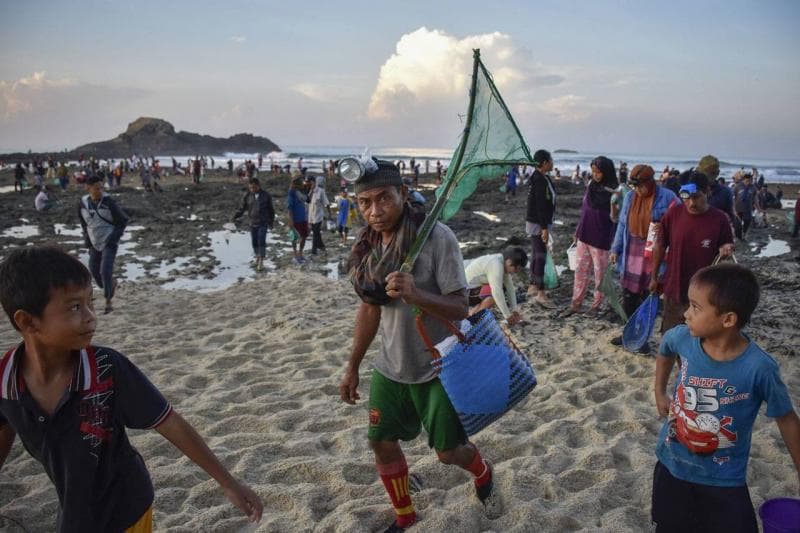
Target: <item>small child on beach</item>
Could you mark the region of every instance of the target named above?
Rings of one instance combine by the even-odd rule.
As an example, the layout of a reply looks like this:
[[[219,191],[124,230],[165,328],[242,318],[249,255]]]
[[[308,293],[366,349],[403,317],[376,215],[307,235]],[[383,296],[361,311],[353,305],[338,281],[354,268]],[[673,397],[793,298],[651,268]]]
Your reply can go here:
[[[263,504],[254,492],[231,475],[188,422],[179,415],[157,389],[130,360],[115,350],[90,344],[97,325],[92,298],[91,274],[78,259],[55,247],[16,247],[0,265],[0,303],[23,341],[0,358],[0,469],[6,460],[17,433],[30,454],[41,463],[54,484],[60,502],[56,530],[63,532],[152,530],[154,489],[143,459],[129,442],[125,428],[155,429],[218,482],[227,498],[255,523],[261,519]]]
[[[346,246],[347,237],[349,230],[350,211],[353,207],[353,202],[349,199],[347,189],[343,187],[341,194],[337,200],[338,213],[337,214],[337,229],[341,239],[341,246]]]
[[[658,531],[759,531],[746,480],[752,428],[762,402],[767,402],[766,415],[775,419],[800,478],[800,420],[794,409],[775,360],[742,332],[759,301],[759,286],[754,274],[745,268],[735,264],[721,264],[701,269],[692,277],[688,292],[690,305],[685,313],[686,325],[675,326],[664,335],[656,365],[655,399],[659,416],[667,417],[659,436],[656,452],[658,460],[654,470],[651,517]],[[680,365],[672,399],[666,393],[666,387],[677,356]]]

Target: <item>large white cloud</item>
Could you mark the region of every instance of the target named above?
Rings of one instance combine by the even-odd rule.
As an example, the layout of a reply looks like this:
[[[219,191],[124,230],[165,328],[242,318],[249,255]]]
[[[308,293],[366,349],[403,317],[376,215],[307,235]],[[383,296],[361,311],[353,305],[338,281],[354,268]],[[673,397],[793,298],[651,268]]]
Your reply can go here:
[[[533,88],[559,85],[566,79],[558,70],[534,61],[530,52],[515,45],[511,36],[497,32],[458,38],[440,30],[432,30],[422,27],[401,37],[396,45],[395,53],[382,65],[377,83],[370,100],[367,113],[368,118],[379,120],[415,115],[419,117],[444,109],[449,112],[464,108],[472,69],[472,49],[481,49],[481,57],[492,73],[494,80],[507,102],[521,102],[529,98]]]
[[[55,79],[47,78],[45,71],[37,71],[30,76],[8,81],[0,79],[0,115],[4,120],[8,120],[18,114],[32,111],[40,101],[47,98],[47,93],[52,90],[59,90],[77,85],[75,81],[69,78]]]

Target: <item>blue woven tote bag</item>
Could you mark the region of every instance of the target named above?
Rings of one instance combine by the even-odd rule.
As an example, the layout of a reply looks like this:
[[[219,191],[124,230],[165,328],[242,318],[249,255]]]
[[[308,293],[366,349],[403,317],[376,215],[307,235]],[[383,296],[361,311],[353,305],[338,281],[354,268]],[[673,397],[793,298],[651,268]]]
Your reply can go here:
[[[432,352],[434,357],[432,364],[436,367],[445,390],[458,415],[466,434],[472,436],[499,418],[521,401],[533,390],[537,383],[534,371],[527,357],[517,347],[497,322],[490,310],[483,310],[462,322],[465,331],[461,331],[449,321],[443,320],[454,335],[434,346],[428,337],[422,322],[422,314],[417,314],[417,327],[424,342]]]
[[[643,347],[648,340],[652,333],[659,309],[659,296],[656,294],[650,294],[641,304],[630,318],[626,324],[623,331],[623,346],[628,350],[633,352],[638,350]]]

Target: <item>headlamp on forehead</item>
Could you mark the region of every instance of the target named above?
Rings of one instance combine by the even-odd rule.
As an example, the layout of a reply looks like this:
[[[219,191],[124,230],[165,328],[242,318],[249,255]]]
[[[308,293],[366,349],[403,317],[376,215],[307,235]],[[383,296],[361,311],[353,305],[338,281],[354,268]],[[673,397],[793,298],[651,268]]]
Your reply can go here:
[[[680,198],[685,200],[689,198],[693,195],[697,194],[698,190],[697,185],[693,183],[689,183],[684,185],[680,187],[679,194]]]
[[[340,159],[338,167],[338,173],[341,178],[350,183],[354,182],[368,173],[372,173],[378,171],[378,165],[372,158],[364,156],[359,157],[353,156]]]

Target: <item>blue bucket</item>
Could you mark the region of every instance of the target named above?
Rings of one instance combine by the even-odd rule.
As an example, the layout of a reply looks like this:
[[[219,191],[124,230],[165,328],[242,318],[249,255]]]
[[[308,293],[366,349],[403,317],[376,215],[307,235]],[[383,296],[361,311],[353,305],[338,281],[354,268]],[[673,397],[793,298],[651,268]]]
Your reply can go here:
[[[628,350],[634,352],[643,347],[647,342],[651,336],[658,313],[659,307],[659,297],[655,294],[650,294],[642,303],[627,322],[623,331],[623,346]]]

